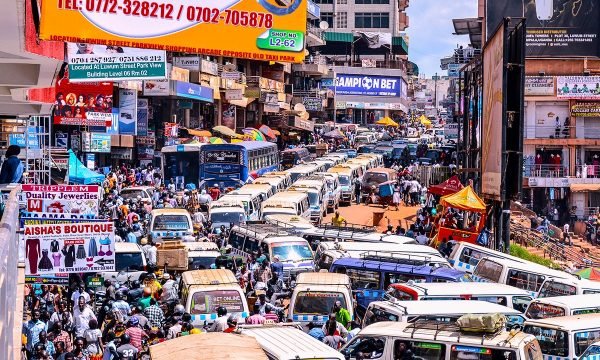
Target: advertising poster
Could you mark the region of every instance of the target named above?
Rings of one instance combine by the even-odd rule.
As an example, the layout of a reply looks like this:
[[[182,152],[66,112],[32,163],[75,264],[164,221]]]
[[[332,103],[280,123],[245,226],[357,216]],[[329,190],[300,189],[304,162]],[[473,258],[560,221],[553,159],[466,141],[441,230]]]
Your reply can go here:
[[[149,80],[143,82],[143,96],[169,96],[170,92],[170,84],[169,80]]]
[[[109,134],[102,133],[82,132],[81,138],[82,142],[82,152],[101,153],[110,153],[111,149],[111,135]]]
[[[97,45],[86,43],[67,43],[69,78],[70,82],[108,81],[152,79],[163,79],[167,77],[166,52],[162,50],[153,50],[107,45]]]
[[[125,89],[119,89],[119,133],[122,135],[136,135],[137,127],[137,91],[133,90]]]
[[[306,111],[322,111],[323,107],[323,101],[321,98],[313,97],[302,97],[302,102],[305,107]]]
[[[110,222],[93,222],[88,223],[54,224],[25,226],[24,234],[25,244],[25,275],[52,275],[58,273],[73,273],[115,271],[114,224]]]
[[[399,77],[371,76],[346,74],[337,74],[334,84],[334,88],[337,95],[355,95],[378,96],[391,96],[396,97],[400,96],[400,88],[401,78]]]
[[[594,102],[575,102],[571,107],[571,117],[600,117],[600,103]]]
[[[27,203],[26,209],[28,212],[58,214],[71,214],[92,215],[97,216],[101,198],[101,194],[98,185],[32,185],[26,184],[22,186],[23,196]]]
[[[482,142],[482,193],[493,199],[500,200],[501,180],[502,139],[503,115],[503,111],[504,35],[504,28],[503,25],[487,43],[483,53],[484,61],[483,77],[484,81],[483,86],[483,97]]]
[[[178,127],[177,123],[164,123],[164,136],[167,137],[175,138],[178,137]]]
[[[141,2],[125,0],[113,0],[106,2],[98,0],[76,2],[61,1],[57,2],[44,1],[41,5],[40,39],[44,40],[102,44],[140,48],[149,48],[204,55],[242,58],[265,61],[302,62],[304,58],[304,47],[307,24],[307,0],[226,0],[218,2],[194,2],[187,0],[159,0],[151,2]]]
[[[68,144],[69,136],[67,133],[57,132],[55,134],[55,145],[56,147],[65,149],[68,148]]]
[[[148,114],[149,104],[148,99],[137,99],[137,136],[147,136],[148,128]]]
[[[173,57],[173,66],[180,68],[185,69],[192,71],[200,71],[201,69],[201,58],[198,56],[188,56],[184,57]]]
[[[235,105],[222,102],[222,116],[221,125],[226,126],[235,131],[236,127],[236,107]]]
[[[486,1],[486,32],[488,40],[504,17],[526,18],[526,56],[531,57],[566,56],[600,56],[599,48],[600,42],[598,38],[600,31],[600,4],[596,1],[574,0],[506,0],[502,1]]]
[[[110,126],[113,101],[113,82],[101,82],[73,83],[69,82],[67,72],[65,72],[65,76],[56,83],[56,98],[54,103],[53,118],[54,124],[84,126]]]
[[[600,76],[558,76],[556,81],[557,83],[557,98],[568,99],[595,100],[600,99]]]
[[[525,80],[525,84],[524,93],[527,96],[554,96],[554,77],[536,76],[527,76]]]

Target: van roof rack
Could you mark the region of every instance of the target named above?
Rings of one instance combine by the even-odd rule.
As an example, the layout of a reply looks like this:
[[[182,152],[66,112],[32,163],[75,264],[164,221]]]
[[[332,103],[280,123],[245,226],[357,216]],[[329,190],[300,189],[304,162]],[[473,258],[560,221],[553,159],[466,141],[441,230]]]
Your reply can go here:
[[[330,232],[334,237],[337,232],[338,236],[342,235],[346,238],[351,237],[355,233],[360,233],[364,234],[368,233],[372,233],[375,231],[375,227],[370,227],[358,224],[353,224],[349,223],[344,226],[338,226],[331,224],[320,224],[315,227],[318,229],[324,230],[324,236],[325,234],[329,235]]]
[[[411,338],[414,338],[415,332],[419,330],[431,330],[434,336],[433,340],[437,340],[438,335],[442,332],[447,332],[456,333],[457,338],[456,342],[460,343],[462,335],[477,336],[481,336],[481,340],[480,344],[483,345],[486,339],[488,340],[493,338],[503,331],[505,330],[502,328],[497,331],[492,333],[481,332],[468,332],[462,331],[459,325],[455,322],[446,322],[428,319],[418,319],[410,323],[405,327],[404,332],[410,332]],[[502,341],[503,346],[513,347],[510,341]]]
[[[360,254],[360,257],[365,260],[369,260],[382,261],[391,263],[411,265],[429,265],[430,259],[431,261],[431,256],[416,254],[412,253],[408,251],[402,251],[386,252],[376,251],[370,250],[372,251],[367,251]]]

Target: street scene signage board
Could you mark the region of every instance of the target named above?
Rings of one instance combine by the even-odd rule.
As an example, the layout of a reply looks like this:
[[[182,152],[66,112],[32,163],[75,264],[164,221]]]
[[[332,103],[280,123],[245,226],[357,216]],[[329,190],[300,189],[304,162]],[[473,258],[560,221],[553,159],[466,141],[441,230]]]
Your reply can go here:
[[[114,224],[110,222],[95,223],[88,223],[39,225],[26,226],[24,231],[25,247],[25,275],[49,275],[57,273],[71,273],[92,272],[115,271]]]
[[[83,43],[67,43],[67,49],[69,72],[69,78],[70,82],[85,81],[113,81],[122,80],[163,79],[167,77],[166,52],[161,50],[152,50],[106,45],[98,45]]]
[[[222,2],[194,2],[187,0],[160,0],[149,2],[136,2],[125,0],[84,0],[78,1],[42,1],[41,6],[40,39],[45,40],[100,44],[106,44],[116,47],[148,48],[205,55],[243,58],[267,61],[300,62],[304,59],[304,48],[307,17],[307,0],[276,1],[272,0],[226,0]]]
[[[582,99],[595,100],[600,99],[600,76],[559,76],[557,79],[557,97],[564,99]]]
[[[100,126],[105,127],[110,126],[112,122],[113,90],[113,82],[99,82],[73,83],[68,80],[68,72],[66,72],[64,77],[56,82],[56,97],[53,112],[53,123],[59,125],[92,126]]]
[[[376,76],[353,74],[338,74],[335,79],[334,84],[334,88],[337,95],[356,95],[379,96],[391,96],[398,97],[401,93],[401,78],[399,77]]]
[[[527,76],[525,80],[525,86],[524,91],[525,95],[530,96],[550,96],[554,95],[554,77],[536,76]]]
[[[98,185],[27,185],[22,185],[22,190],[24,198],[27,202],[27,211],[39,213],[52,213],[57,214],[70,213],[86,215],[92,214],[97,216],[101,195]]]

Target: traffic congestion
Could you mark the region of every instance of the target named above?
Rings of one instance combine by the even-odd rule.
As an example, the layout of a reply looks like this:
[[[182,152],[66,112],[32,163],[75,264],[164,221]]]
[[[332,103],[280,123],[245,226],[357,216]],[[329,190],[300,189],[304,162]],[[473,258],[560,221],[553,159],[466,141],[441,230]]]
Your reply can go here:
[[[181,337],[200,355],[205,349],[232,356],[214,358],[329,359],[593,359],[600,354],[600,284],[561,270],[553,269],[489,248],[481,239],[477,213],[469,212],[468,203],[456,206],[451,197],[469,190],[470,186],[440,196],[420,178],[418,168],[444,166],[452,171],[446,177],[456,176],[456,143],[443,135],[443,126],[335,126],[313,132],[314,143],[290,145],[280,151],[274,141],[245,141],[228,144],[198,144],[164,148],[162,168],[114,168],[101,185],[100,215],[114,224],[114,270],[101,272],[72,274],[59,285],[48,281],[26,285],[23,334],[23,356],[29,359],[163,359],[171,351],[181,351]],[[371,225],[349,223],[339,211],[397,212],[400,207],[414,213],[416,219],[407,229],[374,219]],[[226,343],[238,341],[238,336],[256,339],[258,356],[248,349],[211,348],[219,343],[211,333],[219,333]],[[475,237],[441,238],[449,228],[453,234],[475,234]],[[98,249],[80,247],[80,251],[109,253],[100,240]],[[47,251],[38,266],[43,269]]]

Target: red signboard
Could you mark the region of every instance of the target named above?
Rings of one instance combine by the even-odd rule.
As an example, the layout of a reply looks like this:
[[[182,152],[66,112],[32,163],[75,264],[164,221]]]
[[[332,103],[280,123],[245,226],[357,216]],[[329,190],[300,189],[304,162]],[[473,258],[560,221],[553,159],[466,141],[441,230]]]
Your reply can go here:
[[[69,83],[68,76],[66,72],[64,77],[57,81],[55,105],[53,117],[54,124],[86,126],[111,126],[112,122],[113,92],[113,82]]]

